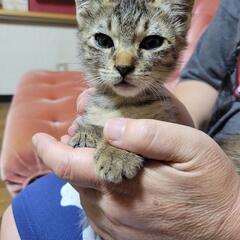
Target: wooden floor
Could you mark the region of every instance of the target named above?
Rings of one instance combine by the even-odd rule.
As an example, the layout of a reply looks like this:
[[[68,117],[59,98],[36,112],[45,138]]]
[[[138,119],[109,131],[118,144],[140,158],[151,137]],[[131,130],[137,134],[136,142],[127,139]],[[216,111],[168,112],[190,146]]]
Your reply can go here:
[[[1,223],[1,218],[4,211],[9,204],[10,202],[10,197],[8,193],[5,188],[4,184],[1,180],[0,182],[0,221]],[[6,116],[9,108],[9,104],[3,103],[0,102],[0,151],[1,149],[3,135],[3,131],[4,129]]]

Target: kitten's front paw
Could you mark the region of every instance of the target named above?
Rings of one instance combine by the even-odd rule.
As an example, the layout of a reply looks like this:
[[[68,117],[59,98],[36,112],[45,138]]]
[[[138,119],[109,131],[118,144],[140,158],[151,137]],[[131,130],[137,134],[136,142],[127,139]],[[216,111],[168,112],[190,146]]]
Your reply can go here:
[[[97,139],[90,135],[89,132],[83,130],[79,130],[79,132],[78,132],[69,140],[68,145],[72,146],[74,148],[80,147],[82,148],[84,147],[95,148],[97,144],[96,140]]]
[[[143,164],[144,159],[142,157],[130,152],[123,150],[115,148],[109,145],[107,145],[103,147],[103,146],[98,149],[95,157],[97,164],[96,169],[97,167],[97,173],[100,178],[108,182],[117,183],[121,183],[123,179],[124,178],[131,179],[135,177],[142,166]]]

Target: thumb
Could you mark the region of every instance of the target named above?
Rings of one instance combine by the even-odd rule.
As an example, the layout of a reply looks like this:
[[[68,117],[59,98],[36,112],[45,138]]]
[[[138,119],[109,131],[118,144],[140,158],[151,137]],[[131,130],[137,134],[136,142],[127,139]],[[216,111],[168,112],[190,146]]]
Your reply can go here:
[[[33,144],[37,154],[44,163],[47,166],[58,176],[63,179],[75,184],[81,187],[97,188],[98,183],[97,178],[95,172],[95,162],[93,157],[94,153],[94,149],[79,148],[73,149],[73,148],[58,141],[54,138],[46,134],[42,133],[39,133],[33,136]]]
[[[191,161],[196,155],[201,154],[212,146],[213,142],[209,137],[202,132],[193,128],[181,125],[153,120],[141,120],[123,119],[113,119],[107,122],[104,131],[105,138],[114,146],[139,154],[147,158],[157,160],[171,161],[177,163]]]

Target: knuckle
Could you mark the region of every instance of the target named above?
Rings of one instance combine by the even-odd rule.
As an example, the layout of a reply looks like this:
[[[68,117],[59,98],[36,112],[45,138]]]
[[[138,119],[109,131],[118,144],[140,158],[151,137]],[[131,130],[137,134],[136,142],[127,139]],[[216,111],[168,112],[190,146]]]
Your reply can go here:
[[[60,162],[56,167],[54,171],[56,175],[60,178],[65,180],[70,181],[72,180],[72,169],[70,164],[71,160],[71,158],[68,154],[65,160],[65,161]]]

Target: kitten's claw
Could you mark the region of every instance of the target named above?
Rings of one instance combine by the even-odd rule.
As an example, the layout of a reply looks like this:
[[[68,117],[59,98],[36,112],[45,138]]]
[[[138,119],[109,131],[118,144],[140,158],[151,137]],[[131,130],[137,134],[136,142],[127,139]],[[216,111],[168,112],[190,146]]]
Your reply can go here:
[[[79,148],[87,147],[91,148],[95,148],[97,144],[97,140],[96,137],[89,133],[88,131],[81,130],[78,132],[69,140],[68,145],[72,146],[74,148],[81,147]]]
[[[121,183],[124,178],[131,179],[135,177],[142,166],[143,164],[144,159],[142,157],[130,152],[123,150],[115,148],[109,145],[109,146],[102,148],[98,149],[98,150],[95,157],[97,164],[97,173],[100,178],[108,182],[117,183]]]

